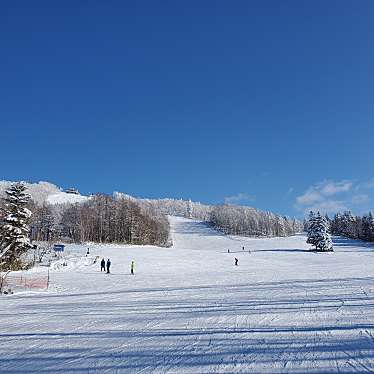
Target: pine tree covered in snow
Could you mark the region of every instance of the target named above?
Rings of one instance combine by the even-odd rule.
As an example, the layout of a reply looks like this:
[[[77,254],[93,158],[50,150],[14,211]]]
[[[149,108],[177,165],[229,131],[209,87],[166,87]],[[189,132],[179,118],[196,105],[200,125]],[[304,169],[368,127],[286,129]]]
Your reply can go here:
[[[325,252],[326,251],[333,251],[333,247],[331,237],[329,233],[329,223],[325,217],[321,216],[319,212],[316,214],[310,212],[308,224],[308,230],[307,243],[314,245],[316,250]]]
[[[317,239],[315,227],[315,215],[313,211],[310,211],[306,225],[307,237],[307,243],[309,244],[316,245],[317,241]]]
[[[6,192],[3,216],[0,228],[0,267],[4,269],[16,269],[20,264],[20,256],[28,250],[31,246],[30,241],[28,237],[29,231],[28,223],[32,213],[26,207],[30,200],[30,196],[25,192],[26,188],[23,183],[13,183]]]
[[[372,213],[367,214],[369,215],[365,215],[362,217],[361,226],[362,224],[361,231],[361,237],[363,240],[370,241],[374,241],[374,219]]]
[[[187,217],[191,219],[193,216],[193,212],[192,201],[190,200],[188,200],[187,211]]]

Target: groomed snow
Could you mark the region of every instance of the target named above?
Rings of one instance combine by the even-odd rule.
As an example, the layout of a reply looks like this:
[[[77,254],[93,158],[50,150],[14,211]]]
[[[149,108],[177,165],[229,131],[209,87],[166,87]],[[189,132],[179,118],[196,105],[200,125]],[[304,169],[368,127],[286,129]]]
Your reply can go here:
[[[61,261],[51,264],[51,290],[44,292],[31,292],[0,297],[0,373],[278,373],[374,372],[374,249],[364,243],[335,238],[335,254],[311,254],[303,236],[268,239],[247,239],[223,236],[207,227],[204,223],[171,217],[174,244],[172,248],[90,245],[90,256],[84,257],[88,246],[68,246],[65,260],[68,266],[61,266]],[[112,259],[112,275],[100,274],[99,264],[93,264],[96,255]],[[135,276],[129,274],[130,260],[136,261]],[[234,257],[239,258],[239,267],[234,267]]]
[[[72,194],[70,194],[62,191],[57,193],[49,195],[46,200],[47,203],[52,205],[59,204],[68,204],[81,203],[85,202],[89,199],[87,196]]]

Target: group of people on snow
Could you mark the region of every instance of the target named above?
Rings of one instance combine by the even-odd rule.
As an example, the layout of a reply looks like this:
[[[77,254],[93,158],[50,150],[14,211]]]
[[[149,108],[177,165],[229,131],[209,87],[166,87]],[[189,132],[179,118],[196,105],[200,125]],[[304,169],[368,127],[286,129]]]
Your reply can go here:
[[[100,263],[100,266],[101,272],[105,271],[108,275],[110,272],[111,262],[109,258],[108,258],[106,262],[104,258],[103,257]],[[135,262],[133,261],[131,261],[130,268],[131,275],[134,275],[135,266]]]
[[[100,266],[101,272],[106,272],[108,275],[110,272],[111,262],[109,258],[108,258],[106,262],[104,258],[101,259]],[[132,259],[130,266],[130,271],[131,275],[134,275],[135,265],[135,263]],[[238,258],[234,257],[234,265],[237,266],[239,265],[239,261]],[[86,256],[90,254],[89,250],[88,248],[86,255]],[[242,251],[246,250],[245,249],[244,245],[242,248]],[[227,252],[230,253],[230,249],[228,249]],[[252,251],[248,250],[249,253],[252,253],[250,252]]]
[[[101,272],[103,272],[103,271],[107,273],[110,273],[110,269],[111,263],[110,259],[108,258],[106,262],[105,261],[104,257],[101,261]]]
[[[237,266],[238,266],[239,262],[238,258],[234,257],[234,265]],[[245,248],[246,247],[242,246],[242,251],[245,251]],[[229,250],[228,248],[227,253],[230,253],[230,249]],[[251,253],[251,251],[249,248],[248,253]]]

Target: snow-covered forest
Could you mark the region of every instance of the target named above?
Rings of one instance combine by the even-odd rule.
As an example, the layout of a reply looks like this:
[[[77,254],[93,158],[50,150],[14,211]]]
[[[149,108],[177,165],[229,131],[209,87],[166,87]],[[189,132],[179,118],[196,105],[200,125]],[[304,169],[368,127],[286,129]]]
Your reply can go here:
[[[268,212],[263,212],[253,208],[230,205],[206,205],[189,200],[175,199],[142,199],[118,192],[114,192],[112,196],[101,194],[86,196],[68,194],[53,184],[46,182],[40,182],[36,184],[26,183],[25,185],[32,198],[29,209],[34,213],[30,219],[31,231],[30,236],[32,240],[45,241],[63,240],[73,242],[81,242],[90,241],[102,243],[152,244],[163,246],[169,245],[169,230],[166,215],[177,216],[196,219],[207,222],[217,229],[227,234],[247,236],[289,236],[301,231],[302,226],[300,221],[281,216]],[[3,195],[12,182],[4,181],[0,183],[0,196]]]
[[[69,242],[81,243],[85,242],[108,243],[118,243],[165,246],[168,244],[169,230],[169,225],[166,217],[154,210],[143,210],[137,202],[123,199],[118,200],[109,195],[97,194],[85,202],[54,207],[49,205],[37,206],[31,221],[32,233],[32,239],[43,240],[60,239]]]
[[[229,234],[243,236],[254,236],[265,237],[278,236],[282,237],[292,235],[303,230],[301,222],[295,219],[291,219],[287,217],[283,217],[269,212],[263,212],[253,208],[240,206],[228,205],[223,205],[219,206],[215,206],[210,213],[210,221],[213,226],[224,233]]]
[[[331,232],[333,235],[342,236],[353,239],[359,239],[370,242],[374,242],[374,218],[371,212],[362,216],[355,216],[349,211],[342,213],[338,213],[331,219],[330,224]]]

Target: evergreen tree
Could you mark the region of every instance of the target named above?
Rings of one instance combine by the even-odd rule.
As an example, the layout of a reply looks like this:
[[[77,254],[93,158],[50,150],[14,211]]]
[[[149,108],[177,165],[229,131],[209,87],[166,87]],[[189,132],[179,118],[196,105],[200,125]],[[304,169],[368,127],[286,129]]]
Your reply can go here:
[[[336,213],[331,223],[331,233],[334,235],[341,235],[342,233],[342,217],[340,213]]]
[[[32,213],[26,207],[30,200],[30,196],[25,192],[26,188],[23,183],[13,183],[7,191],[6,189],[6,194],[3,218],[0,228],[0,267],[6,269],[16,269],[20,264],[20,256],[32,246],[28,237],[29,231],[28,223]]]
[[[331,237],[329,233],[329,224],[325,217],[321,216],[319,211],[315,216],[312,211],[309,216],[308,227],[308,232],[307,243],[314,245],[317,251],[333,251],[333,247]]]
[[[188,200],[187,205],[187,218],[191,218],[189,219],[193,218],[193,212],[192,201],[190,200]]]
[[[316,232],[315,225],[315,216],[313,212],[311,211],[310,211],[306,225],[307,237],[307,243],[309,244],[316,245],[317,239],[316,241],[315,232]]]
[[[346,211],[341,218],[341,235],[342,235],[349,238],[357,238],[357,230],[356,228],[357,224],[356,219],[352,214],[350,211]]]
[[[362,226],[361,230],[362,234],[362,239],[368,241],[373,241],[374,239],[374,219],[372,213],[367,214],[369,215],[364,215],[362,218]]]
[[[303,224],[303,231],[306,232],[308,231],[308,221],[305,217],[303,221],[303,222],[302,226]]]

